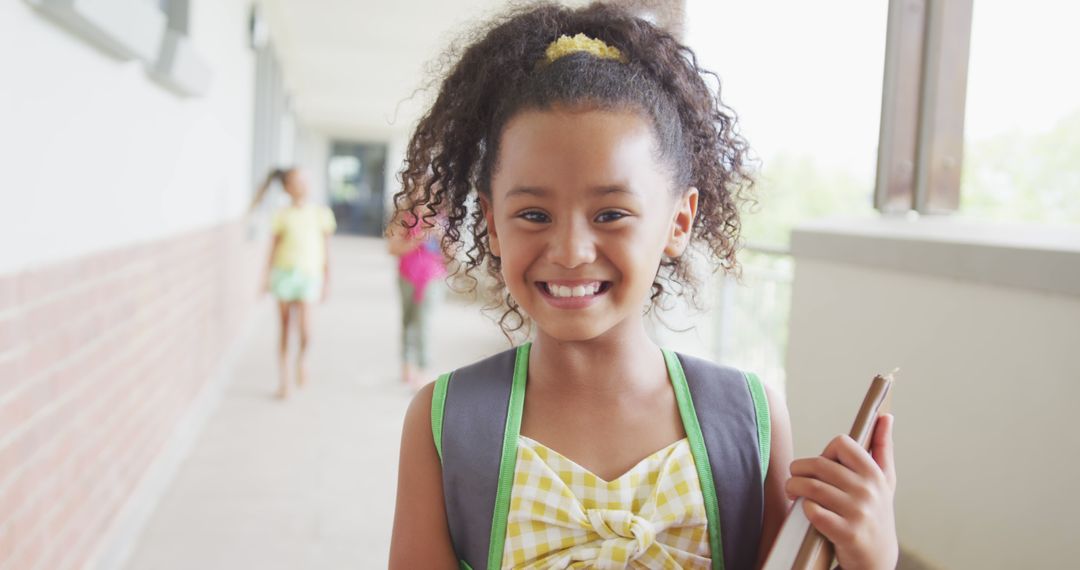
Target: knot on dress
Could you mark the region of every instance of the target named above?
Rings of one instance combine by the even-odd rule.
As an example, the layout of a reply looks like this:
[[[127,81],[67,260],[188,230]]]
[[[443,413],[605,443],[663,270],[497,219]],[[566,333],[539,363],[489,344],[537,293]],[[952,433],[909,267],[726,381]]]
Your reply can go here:
[[[603,539],[598,557],[595,562],[597,569],[625,569],[629,563],[642,555],[654,545],[656,537],[656,530],[650,521],[627,510],[599,509],[587,509],[586,515],[593,530]]]

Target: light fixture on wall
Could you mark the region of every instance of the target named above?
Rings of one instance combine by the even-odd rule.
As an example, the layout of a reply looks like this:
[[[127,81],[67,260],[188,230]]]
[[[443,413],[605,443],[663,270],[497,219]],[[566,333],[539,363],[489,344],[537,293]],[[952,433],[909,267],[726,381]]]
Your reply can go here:
[[[122,59],[137,59],[150,64],[156,61],[167,25],[167,17],[155,4],[136,0],[26,0],[32,5],[55,21],[97,46]]]
[[[43,14],[108,53],[125,60],[135,59],[144,63],[149,76],[162,85],[182,96],[200,96],[208,90],[213,75],[208,61],[198,53],[187,33],[188,1],[175,0],[169,4],[169,12],[164,11],[155,3],[142,0],[25,0]]]
[[[270,37],[270,33],[269,26],[263,16],[261,7],[257,4],[253,4],[251,8],[249,20],[249,42],[251,47],[256,50],[262,49],[269,43]]]
[[[198,54],[189,38],[185,35],[173,30],[166,30],[157,60],[149,70],[155,80],[181,95],[190,96],[197,96],[205,94],[209,88],[212,77],[212,71],[204,58]]]

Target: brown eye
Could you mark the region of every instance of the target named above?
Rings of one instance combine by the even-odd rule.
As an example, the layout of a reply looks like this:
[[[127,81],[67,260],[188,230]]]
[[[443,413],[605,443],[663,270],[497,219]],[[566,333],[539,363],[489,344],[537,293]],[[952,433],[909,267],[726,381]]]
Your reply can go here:
[[[518,215],[518,217],[527,221],[537,223],[546,223],[550,221],[550,219],[545,213],[538,211],[525,211]]]
[[[621,219],[627,217],[627,214],[617,211],[604,211],[597,215],[595,219],[596,223],[608,223],[620,220]]]

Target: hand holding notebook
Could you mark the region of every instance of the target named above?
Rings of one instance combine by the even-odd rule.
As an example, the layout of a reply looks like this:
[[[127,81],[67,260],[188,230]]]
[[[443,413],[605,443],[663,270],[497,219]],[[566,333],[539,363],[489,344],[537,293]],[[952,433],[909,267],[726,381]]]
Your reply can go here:
[[[895,568],[897,556],[897,545],[892,501],[896,483],[892,444],[893,417],[887,413],[892,374],[874,378],[848,436],[839,436],[829,443],[822,456],[796,460],[791,464],[792,479],[788,482],[787,491],[796,500],[770,552],[763,570],[816,570],[829,568],[834,555],[843,568]]]

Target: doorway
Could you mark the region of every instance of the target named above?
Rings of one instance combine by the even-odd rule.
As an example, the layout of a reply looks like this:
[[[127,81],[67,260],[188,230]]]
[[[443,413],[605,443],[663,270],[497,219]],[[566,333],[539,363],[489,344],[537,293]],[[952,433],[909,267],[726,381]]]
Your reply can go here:
[[[384,230],[384,193],[387,144],[377,143],[333,142],[331,148],[331,154],[328,165],[328,188],[330,205],[336,217],[339,232],[349,234],[380,237]]]

